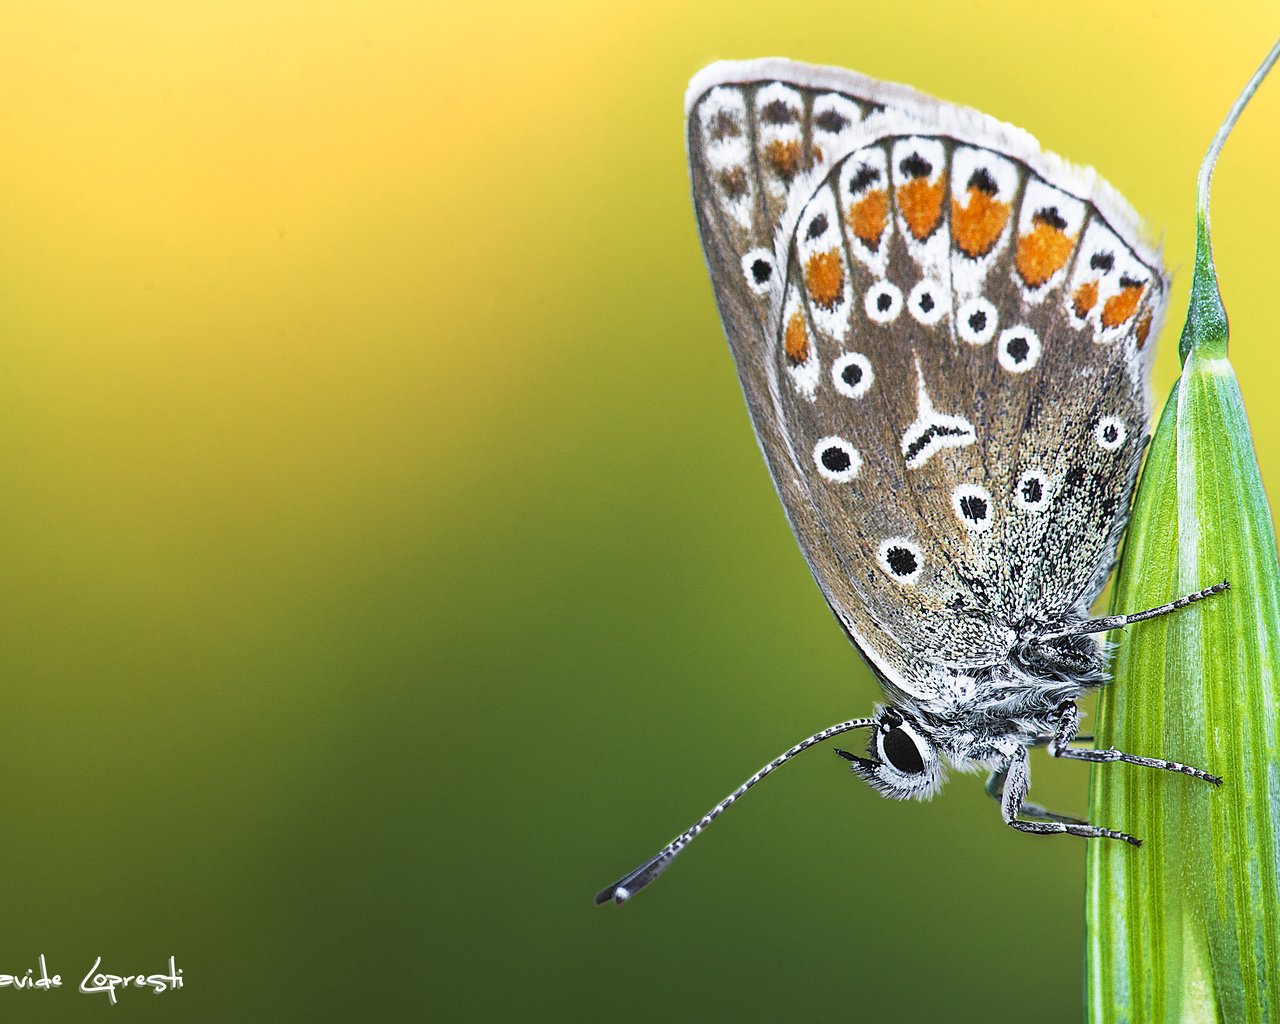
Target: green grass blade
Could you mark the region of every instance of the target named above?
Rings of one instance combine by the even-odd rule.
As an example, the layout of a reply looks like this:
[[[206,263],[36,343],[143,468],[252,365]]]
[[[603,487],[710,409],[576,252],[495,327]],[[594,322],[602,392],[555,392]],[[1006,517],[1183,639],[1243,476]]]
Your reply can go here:
[[[1146,837],[1143,849],[1093,842],[1087,860],[1087,1008],[1092,1024],[1189,1022],[1280,1022],[1280,576],[1272,521],[1237,380],[1227,359],[1227,323],[1213,269],[1207,205],[1212,164],[1245,102],[1280,53],[1278,43],[1233,109],[1214,142],[1201,173],[1195,270],[1189,314],[1180,345],[1184,368],[1159,420],[1138,490],[1113,599],[1116,611],[1139,611],[1228,578],[1232,590],[1183,612],[1129,626],[1114,658],[1114,683],[1099,696],[1098,745],[1185,761],[1225,777],[1219,791],[1180,776],[1128,766],[1096,765],[1092,776],[1091,821]]]

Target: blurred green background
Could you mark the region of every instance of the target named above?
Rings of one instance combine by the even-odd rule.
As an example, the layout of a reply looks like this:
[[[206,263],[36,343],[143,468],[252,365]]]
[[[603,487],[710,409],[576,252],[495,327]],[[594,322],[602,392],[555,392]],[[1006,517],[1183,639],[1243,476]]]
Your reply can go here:
[[[1054,151],[1097,166],[1163,234],[1177,283],[1157,369],[1157,396],[1171,384],[1191,262],[1195,170],[1214,129],[1280,27],[1274,4],[1241,4],[1213,19],[1192,3],[703,5],[327,3],[46,3],[7,9],[0,32],[0,401],[4,788],[0,973],[22,973],[43,951],[69,987],[50,994],[0,989],[0,1015],[65,1021],[108,1012],[73,988],[97,955],[116,973],[159,972],[172,953],[187,978],[180,994],[123,993],[116,1017],[151,1020],[777,1020],[786,1017],[970,1021],[1079,1020],[1083,844],[1013,835],[973,777],[958,777],[932,805],[894,805],[861,786],[824,750],[801,759],[728,815],[651,891],[623,910],[591,907],[591,895],[685,826],[766,759],[817,728],[870,710],[878,691],[828,612],[797,552],[755,446],[706,278],[687,193],[681,112],[686,79],[709,59],[778,53],[899,80],[1027,127]],[[1268,480],[1280,473],[1275,308],[1280,81],[1262,88],[1216,174],[1215,237],[1239,370]],[[1084,810],[1086,771],[1036,758],[1036,796],[1054,807]]]

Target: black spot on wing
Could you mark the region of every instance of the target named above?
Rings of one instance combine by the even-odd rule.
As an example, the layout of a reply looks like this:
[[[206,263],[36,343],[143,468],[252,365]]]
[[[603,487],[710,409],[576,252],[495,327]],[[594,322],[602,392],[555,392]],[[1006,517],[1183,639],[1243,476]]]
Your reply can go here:
[[[933,168],[931,163],[918,153],[912,153],[900,162],[899,168],[904,177],[911,178],[928,178],[932,172]]]
[[[918,567],[918,561],[914,553],[905,547],[891,546],[885,553],[885,558],[891,571],[896,575],[902,577],[911,575]]]
[[[1034,213],[1032,219],[1033,223],[1039,223],[1047,225],[1059,231],[1066,230],[1067,222],[1061,215],[1055,205],[1038,210]]]
[[[854,174],[849,183],[849,190],[852,195],[857,195],[879,181],[881,176],[880,171],[872,167],[863,165]]]
[[[998,190],[997,184],[987,169],[980,167],[971,174],[967,184],[967,188],[976,190],[990,196],[995,195]]]
[[[836,110],[828,109],[817,115],[814,119],[815,126],[826,132],[837,133],[848,127],[851,122]]]
[[[763,107],[760,114],[762,120],[766,123],[776,125],[784,125],[794,123],[797,119],[797,111],[782,99],[774,99]]]
[[[931,424],[910,444],[904,453],[905,458],[909,462],[929,445],[935,438],[953,436],[968,436],[968,432],[957,427],[937,424]]]
[[[823,450],[821,454],[822,464],[829,470],[833,472],[843,472],[849,469],[852,463],[849,454],[843,449],[834,445]]]

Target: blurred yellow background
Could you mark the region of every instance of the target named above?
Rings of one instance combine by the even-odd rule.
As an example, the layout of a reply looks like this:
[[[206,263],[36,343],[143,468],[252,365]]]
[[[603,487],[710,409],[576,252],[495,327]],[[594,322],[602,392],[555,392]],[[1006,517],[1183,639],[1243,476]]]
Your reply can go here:
[[[593,892],[650,853],[769,757],[817,728],[870,710],[878,691],[827,611],[794,545],[754,443],[701,260],[684,170],[682,100],[686,79],[710,59],[781,54],[898,80],[1022,125],[1069,159],[1096,165],[1164,238],[1177,285],[1158,363],[1157,396],[1171,385],[1191,263],[1195,170],[1219,120],[1280,29],[1275,4],[1236,4],[1227,18],[1190,3],[677,4],[159,3],[47,2],[8,10],[0,37],[0,441],[7,498],[0,503],[5,898],[0,973],[23,973],[42,951],[71,987],[48,994],[0,988],[0,1015],[79,1020],[105,1001],[73,990],[96,955],[118,973],[159,972],[172,953],[186,974],[183,992],[120,996],[129,1020],[769,1020],[837,1015],[850,1020],[1074,1021],[1080,1018],[1083,845],[1013,835],[973,778],[957,778],[932,805],[892,805],[858,784],[825,751],[803,758],[728,816],[653,890],[624,910],[592,908]],[[1280,80],[1266,84],[1228,145],[1214,184],[1216,255],[1265,479],[1280,479],[1276,313]],[[1083,811],[1085,769],[1036,760],[1037,798]]]

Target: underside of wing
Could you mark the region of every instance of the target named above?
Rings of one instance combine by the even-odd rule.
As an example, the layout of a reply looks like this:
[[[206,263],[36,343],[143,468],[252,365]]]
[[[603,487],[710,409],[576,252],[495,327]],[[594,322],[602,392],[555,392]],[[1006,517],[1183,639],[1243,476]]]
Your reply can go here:
[[[936,664],[977,668],[1007,655],[1014,632],[1029,621],[1057,621],[1086,609],[1105,581],[1124,520],[1147,427],[1147,367],[1167,288],[1157,255],[1141,241],[1134,216],[1104,183],[1040,150],[1028,135],[979,114],[846,72],[763,60],[706,69],[689,88],[688,140],[695,207],[715,291],[756,433],[796,535],[823,592],[847,630],[892,687],[918,693]]]

